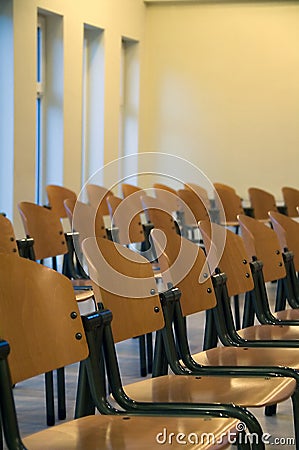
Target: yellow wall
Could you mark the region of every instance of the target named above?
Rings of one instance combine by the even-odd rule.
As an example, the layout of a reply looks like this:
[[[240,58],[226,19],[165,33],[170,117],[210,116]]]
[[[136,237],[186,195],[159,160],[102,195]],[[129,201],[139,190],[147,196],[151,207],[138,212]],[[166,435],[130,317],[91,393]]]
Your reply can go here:
[[[105,127],[104,131],[105,163],[118,157],[118,145],[121,42],[122,36],[140,41],[141,49],[143,40],[145,8],[142,0],[111,0],[107,1],[89,0],[14,0],[13,8],[15,56],[14,61],[14,138],[15,166],[14,205],[23,200],[34,201],[35,185],[35,114],[36,92],[36,32],[37,10],[41,9],[61,15],[63,22],[64,56],[64,153],[64,185],[79,193],[81,180],[82,102],[82,69],[83,29],[84,23],[104,29],[105,75],[104,117]],[[16,228],[21,230],[18,212],[15,209],[14,220]]]
[[[170,153],[186,158],[203,170],[211,180],[232,184],[243,197],[247,199],[247,188],[254,185],[267,189],[281,199],[280,186],[286,185],[298,186],[299,108],[299,6],[297,2],[200,3],[152,4],[145,5],[141,0],[19,0],[13,0],[14,31],[14,162],[15,166],[14,205],[23,200],[34,201],[35,183],[35,113],[36,91],[36,23],[38,8],[61,15],[63,24],[64,57],[64,185],[78,193],[80,189],[82,120],[82,59],[83,23],[104,29],[103,43],[105,48],[104,131],[105,164],[118,157],[119,127],[121,36],[140,41],[138,53],[140,59],[141,75],[139,150]],[[22,229],[16,208],[13,219],[17,231]]]
[[[247,188],[254,185],[268,190],[281,199],[280,186],[290,185],[298,188],[299,118],[299,3],[278,2],[204,3],[185,4],[153,4],[147,7],[146,22],[146,41],[144,74],[142,89],[142,129],[140,146],[141,150],[170,152],[185,157],[202,169],[211,180],[233,185],[244,198],[248,198]]]

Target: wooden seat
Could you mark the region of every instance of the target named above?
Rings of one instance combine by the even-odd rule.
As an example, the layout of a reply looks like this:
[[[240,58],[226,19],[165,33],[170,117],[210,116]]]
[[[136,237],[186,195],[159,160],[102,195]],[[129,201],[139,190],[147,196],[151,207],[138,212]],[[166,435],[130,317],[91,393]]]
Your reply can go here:
[[[112,242],[97,239],[84,241],[83,247],[90,269],[90,275],[94,282],[95,295],[100,295],[104,305],[109,307],[113,314],[112,329],[115,343],[137,334],[161,329],[162,325],[150,324],[148,314],[143,310],[150,298],[157,303],[153,308],[156,314],[160,313],[159,301],[150,263],[141,256]],[[190,403],[197,402],[199,398],[204,398],[204,401],[216,401],[219,395],[224,402],[231,401],[237,404],[255,404],[263,407],[269,399],[265,394],[264,388],[257,387],[264,381],[255,377],[247,377],[242,379],[233,377],[221,377],[221,383],[217,383],[217,371],[214,376],[190,377],[191,372],[182,370],[181,375],[167,375],[124,386],[125,393],[138,402],[183,402],[186,395]],[[122,396],[119,377],[113,369],[110,374],[109,382],[115,401],[123,407],[130,408],[128,400]],[[189,244],[195,246],[195,261],[205,261],[205,257],[199,247],[185,239],[188,244],[183,253],[189,259]],[[184,279],[191,289],[196,291],[198,283],[198,272],[202,272],[203,266],[196,266],[195,283]],[[285,384],[282,390],[278,389],[275,394],[274,403],[277,399],[277,393],[283,397],[290,394],[289,388],[285,391]],[[212,289],[209,290],[206,301],[214,303],[215,299]],[[207,280],[204,288],[206,292],[211,285],[211,281],[202,273],[202,280]],[[253,389],[252,393],[248,396],[244,395],[244,382],[247,386],[246,395]],[[115,365],[111,358],[108,363],[111,368]],[[255,388],[257,396],[261,395],[263,399],[258,400],[254,393]],[[277,378],[270,378],[271,382],[277,383]],[[111,353],[107,342],[107,353]],[[101,271],[105,265],[105,274]],[[182,265],[178,263],[178,271]],[[202,308],[208,306],[203,303]],[[141,322],[140,317],[145,317]],[[225,386],[224,391],[220,386]],[[116,284],[116,279],[120,281]]]
[[[274,195],[264,190],[259,188],[252,187],[248,189],[249,198],[251,205],[253,209],[255,219],[269,221],[268,211],[277,211],[276,201]]]
[[[296,208],[299,206],[299,190],[295,188],[286,186],[285,186],[283,187],[282,188],[282,193],[285,205],[287,209],[287,212],[288,216],[293,217],[297,217],[298,215]]]
[[[75,448],[79,450],[110,449],[151,449],[155,445],[155,437],[164,438],[163,427],[170,431],[177,430],[186,434],[195,433],[199,436],[203,433],[213,433],[220,439],[223,432],[226,437],[221,441],[221,448],[227,448],[229,432],[233,433],[238,422],[230,418],[223,418],[177,417],[156,417],[136,417],[125,415],[119,410],[120,416],[97,415],[85,417],[41,431],[22,440],[20,436],[11,387],[11,383],[16,383],[61,366],[92,358],[92,349],[87,343],[84,331],[70,281],[55,271],[30,261],[8,255],[0,255],[0,276],[1,288],[0,299],[1,335],[9,339],[11,352],[6,341],[0,340],[0,379],[2,426],[8,448],[63,450]],[[206,441],[195,447],[203,450],[216,449],[216,443]],[[96,318],[91,314],[85,318],[90,322]],[[174,441],[172,447],[179,449],[181,445]]]
[[[56,185],[47,185],[46,188],[49,204],[52,210],[59,218],[63,218],[67,217],[64,205],[64,200],[71,199],[76,200],[77,196],[75,192],[65,187]]]

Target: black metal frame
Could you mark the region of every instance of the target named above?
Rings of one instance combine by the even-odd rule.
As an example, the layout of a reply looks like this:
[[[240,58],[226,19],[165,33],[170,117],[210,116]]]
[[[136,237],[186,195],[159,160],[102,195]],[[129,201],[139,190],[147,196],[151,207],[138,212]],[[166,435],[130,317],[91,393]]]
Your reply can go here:
[[[75,417],[77,418],[94,413],[96,407],[102,414],[148,415],[155,416],[163,415],[192,417],[197,416],[233,417],[243,421],[246,425],[249,432],[256,433],[259,437],[258,442],[252,444],[252,450],[264,449],[264,445],[261,439],[262,433],[261,427],[256,419],[250,412],[243,408],[232,404],[207,404],[173,403],[157,402],[153,403],[136,401],[127,396],[123,388],[111,328],[112,312],[104,309],[90,316],[82,318],[90,351],[89,358],[80,364]],[[106,375],[111,393],[121,409],[112,406],[107,400]],[[243,443],[240,448],[249,449],[248,443]]]

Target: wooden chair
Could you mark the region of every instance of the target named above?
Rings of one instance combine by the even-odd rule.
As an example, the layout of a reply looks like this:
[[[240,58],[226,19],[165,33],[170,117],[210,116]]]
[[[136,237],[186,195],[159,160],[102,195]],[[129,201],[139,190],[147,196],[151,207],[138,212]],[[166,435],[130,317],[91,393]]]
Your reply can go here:
[[[64,205],[64,200],[69,199],[77,200],[77,196],[75,192],[69,189],[62,186],[54,185],[47,185],[46,190],[50,208],[59,218],[63,218],[67,217]]]
[[[299,190],[291,187],[284,186],[283,188],[282,186],[282,193],[285,205],[287,209],[287,212],[288,216],[293,217],[297,217],[298,215],[296,208],[299,206]]]
[[[6,443],[9,450],[24,449],[62,450],[71,449],[93,450],[97,448],[121,450],[130,449],[150,449],[160,445],[154,439],[162,434],[164,426],[167,430],[177,430],[188,435],[195,434],[199,436],[203,433],[214,433],[221,446],[209,441],[203,442],[198,448],[202,450],[209,450],[227,447],[229,434],[236,431],[237,419],[209,417],[203,412],[200,418],[200,408],[196,417],[183,417],[183,412],[175,417],[166,416],[164,411],[163,422],[158,410],[153,410],[153,417],[136,417],[109,407],[106,401],[96,397],[95,390],[105,398],[105,381],[98,366],[89,371],[91,390],[102,414],[84,417],[36,433],[21,439],[11,385],[59,367],[85,360],[86,364],[92,365],[97,360],[98,354],[94,355],[92,340],[96,329],[101,329],[108,311],[84,316],[85,331],[82,324],[70,281],[55,271],[30,261],[8,255],[0,255],[0,271],[1,287],[0,300],[1,333],[7,340],[0,340],[0,403],[3,429]],[[174,441],[171,448],[181,448],[181,444]],[[219,411],[226,411],[225,407],[219,407]],[[105,415],[110,412],[119,415]],[[221,441],[222,432],[225,436]],[[10,346],[6,343],[9,338]]]
[[[18,249],[17,242],[15,236],[14,230],[12,224],[8,218],[0,214],[0,253],[4,253],[6,254],[13,253],[17,255],[18,255]]]
[[[186,238],[191,235],[190,239],[199,243],[200,242],[198,223],[201,220],[209,220],[209,211],[206,204],[201,199],[195,191],[190,189],[181,189],[177,191],[179,198],[179,208],[183,215],[183,234]]]
[[[218,347],[196,354],[191,354],[188,342],[185,317],[204,310],[213,313],[217,319],[213,323],[213,327],[218,329],[219,335],[226,332],[226,326],[224,317],[228,317],[228,312],[222,308],[222,298],[217,305],[212,283],[216,285],[223,281],[224,274],[218,274],[210,281],[209,276],[209,270],[204,255],[195,244],[177,236],[173,236],[165,242],[160,243],[155,228],[153,231],[155,246],[158,242],[157,253],[165,256],[168,262],[164,270],[163,277],[169,278],[168,270],[170,273],[170,277],[179,288],[181,293],[180,297],[173,295],[168,298],[164,293],[162,305],[167,329],[164,336],[163,342],[159,347],[159,353],[154,368],[153,375],[161,375],[167,372],[168,364],[174,373],[181,373],[180,365],[177,358],[181,358],[186,367],[195,375],[229,374],[235,376],[263,374],[268,377],[270,372],[279,374],[282,366],[286,367],[299,368],[299,360],[295,351],[288,348],[282,357],[274,349],[261,348],[257,349],[245,348],[246,354],[242,348],[230,348]],[[275,411],[267,405],[266,415],[272,415]],[[298,374],[291,369],[287,369],[288,373],[294,373],[298,384]],[[227,295],[223,300],[227,306],[228,302]],[[297,400],[293,398],[295,409]],[[296,437],[298,432],[295,421]],[[163,344],[166,349],[162,352]],[[175,338],[173,334],[173,327],[175,331]],[[244,265],[244,258],[241,263]],[[231,283],[230,288],[234,288]]]
[[[99,215],[105,216],[109,216],[109,212],[107,202],[106,200],[109,196],[114,195],[112,191],[102,186],[97,185],[93,184],[87,184],[86,186],[86,190],[89,202],[91,206],[97,210]]]
[[[269,221],[268,211],[277,211],[276,201],[274,196],[270,193],[264,190],[252,187],[248,189],[249,198],[254,214],[254,219]]]
[[[130,184],[126,183],[122,183],[122,185],[121,185],[123,197],[125,198],[131,195],[136,193],[140,193],[140,195],[143,191],[143,189],[137,186]]]
[[[171,233],[180,233],[180,229],[178,223],[174,219],[172,215],[172,205],[160,199],[145,195],[141,197],[141,201],[142,205],[147,221],[155,227],[160,228],[165,228]]]
[[[221,205],[218,204],[220,199],[224,211],[225,217],[220,217],[220,224],[224,225],[237,228],[236,229],[237,232],[239,225],[237,219],[237,214],[243,214],[244,210],[242,206],[241,199],[237,194],[234,188],[224,184],[218,183],[214,183],[214,187],[219,197],[215,198],[216,205],[218,206],[221,211]]]
[[[292,327],[284,327],[285,331],[279,327],[265,326],[267,332],[259,336],[255,332],[257,327],[250,327],[249,331],[253,330],[255,341],[250,338],[250,332],[242,340],[235,329],[229,304],[229,297],[253,289],[253,283],[245,249],[240,237],[227,230],[226,248],[219,250],[219,254],[214,257],[214,261],[218,258],[220,268],[224,267],[228,277],[219,271],[213,278],[213,282],[217,297],[217,307],[213,309],[207,317],[208,335],[205,339],[205,348],[210,350],[191,356],[186,341],[186,333],[184,333],[184,321],[176,317],[176,323],[180,330],[180,334],[176,340],[184,362],[190,370],[198,370],[200,365],[202,374],[211,374],[209,366],[215,366],[213,370],[228,374],[227,370],[237,370],[232,373],[242,373],[245,367],[253,373],[257,370],[256,375],[261,370],[267,369],[279,374],[281,366],[299,369],[299,361],[295,352],[290,347],[297,347],[299,342],[293,341],[281,342],[272,340],[271,331],[275,339],[285,338],[284,331],[288,333]],[[182,243],[176,243],[173,234],[170,239],[166,241],[171,243],[164,248],[169,258],[169,264],[174,266],[171,270],[172,275],[176,268],[184,267],[187,274],[184,278],[179,274],[174,277],[176,284],[182,292],[181,305],[184,317],[191,313],[198,312],[202,304],[205,310],[208,306],[207,291],[210,295],[210,308],[214,307],[212,299],[211,289],[202,283],[201,292],[197,280],[202,280],[207,277],[208,271],[200,266],[196,268],[196,261],[189,273],[184,258],[176,256],[181,252]],[[214,231],[213,235],[217,243],[218,231],[221,235],[219,241],[222,240],[223,228],[217,225],[202,221],[200,225],[207,250],[212,246],[211,239],[211,226]],[[196,246],[188,241],[187,259],[192,259],[190,255],[196,251]],[[217,343],[216,329],[222,343],[228,347],[216,347]],[[277,353],[275,346],[285,347],[283,353]],[[272,408],[267,407],[266,414],[271,416],[274,412]],[[296,329],[292,338],[296,338]],[[223,366],[227,366],[224,370]]]
[[[270,211],[269,214],[272,225],[277,235],[281,250],[282,250],[288,278],[289,282],[288,286],[281,286],[277,301],[278,302],[277,309],[284,309],[286,298],[292,308],[299,308],[299,287],[298,283],[299,261],[299,240],[298,238],[299,224],[296,220],[277,212]],[[291,313],[295,315],[295,312]]]
[[[184,184],[185,189],[187,189],[195,192],[195,194],[199,197],[201,201],[205,206],[208,211],[211,209],[211,205],[207,190],[201,186],[195,183],[194,183],[189,182]]]
[[[148,240],[148,235],[145,234],[144,227],[142,223],[140,215],[141,211],[141,204],[139,195],[139,191],[136,191],[124,199],[114,196],[108,197],[107,200],[108,207],[110,214],[112,225],[117,231],[113,240],[125,246],[127,246],[139,244],[139,251],[148,257],[148,259],[153,261],[154,257],[151,252]],[[152,334],[146,335],[138,335],[139,342],[140,362],[140,370],[141,376],[145,376],[152,371]]]
[[[157,289],[149,262],[141,256],[115,243],[98,239],[84,241],[83,247],[90,269],[90,275],[94,282],[94,290],[106,307],[108,305],[113,314],[112,331],[116,343],[138,333],[150,331],[145,325],[146,320],[141,321],[140,317],[147,317],[148,313],[143,310],[149,298],[155,299],[157,304],[153,308],[157,315],[161,312],[157,295]],[[114,399],[120,406],[128,411],[142,409],[140,402],[165,401],[179,402],[183,400],[187,388],[190,405],[196,400],[197,392],[206,402],[215,401],[220,394],[221,402],[230,399],[236,404],[252,404],[264,406],[264,401],[260,403],[257,398],[253,399],[252,394],[262,395],[259,383],[263,384],[264,380],[258,379],[252,376],[248,378],[248,373],[254,373],[251,369],[247,370],[247,378],[221,376],[221,383],[216,383],[217,377],[222,372],[213,371],[216,377],[202,376],[189,377],[192,373],[181,366],[180,375],[167,375],[146,380],[125,386],[123,391],[119,374],[117,370],[111,337],[108,329],[106,348],[106,353],[109,382]],[[192,245],[196,248],[195,262],[197,273],[193,283],[186,279],[190,291],[196,292],[198,288],[198,272],[201,273],[203,268],[200,262],[205,259],[201,249],[194,244],[186,240],[187,244]],[[214,305],[215,297],[211,288],[207,293],[207,288],[211,286],[211,281],[203,275],[203,279],[207,281],[204,287],[206,301],[210,302],[208,306]],[[239,383],[243,386],[248,383],[247,394],[252,386],[257,383],[256,387],[247,398],[240,399]],[[171,298],[178,289],[174,289],[165,294]],[[278,392],[282,393],[279,387],[272,399],[276,403]],[[273,377],[268,379],[275,383],[282,378]],[[197,300],[197,308],[206,307],[206,303],[202,305]],[[163,305],[165,298],[164,293],[161,298],[161,304]],[[198,387],[195,380],[200,380],[201,388]],[[189,257],[189,247],[184,255]],[[265,371],[269,375],[273,368]],[[285,398],[286,390],[280,399]],[[292,370],[285,373],[293,374]],[[243,396],[245,391],[241,389]],[[118,279],[118,284],[114,281]]]
[[[67,276],[72,279],[73,287],[76,291],[76,298],[78,302],[89,301],[94,302],[94,295],[90,285],[90,280],[79,278],[73,267],[72,261],[73,255],[70,255],[60,219],[54,211],[29,202],[19,202],[18,207],[22,220],[26,235],[34,239],[34,257],[37,261],[44,262],[44,260],[50,258],[52,261],[52,268],[58,270],[57,256],[63,255],[68,257],[63,260],[62,272]],[[64,380],[64,371],[62,367],[59,372],[59,377],[58,381],[59,385],[58,391],[59,391],[58,417],[63,420],[66,414],[65,403]],[[54,419],[48,419],[52,424]],[[53,382],[49,381],[50,385]]]
[[[139,197],[132,195],[124,200],[116,196],[107,197],[108,208],[113,227],[117,228],[118,232],[117,241],[123,245],[128,245],[134,243],[141,243],[145,241],[145,236],[140,216],[141,210],[141,206],[139,206]],[[137,199],[137,203],[133,199],[133,198]]]
[[[183,219],[182,214],[180,210],[179,198],[176,190],[164,184],[160,183],[154,183],[153,185],[155,196],[161,203],[167,205],[173,216],[176,221],[180,227],[183,227]]]
[[[258,318],[261,323],[274,323],[278,320],[280,324],[293,325],[299,322],[299,309],[286,309],[286,298],[292,308],[299,308],[299,291],[298,282],[294,273],[294,257],[292,253],[287,250],[286,242],[279,242],[277,231],[280,226],[274,217],[281,217],[291,221],[293,220],[277,212],[268,213],[273,217],[273,224],[275,224],[275,231],[269,226],[260,222],[255,219],[242,215],[238,216],[244,242],[247,252],[249,260],[257,259],[263,262],[263,274],[264,282],[270,282],[277,281],[277,290],[275,311],[279,311],[273,315],[266,300],[265,290],[262,286],[263,282],[259,281],[260,291],[259,302],[256,302]],[[257,277],[260,271],[255,271]],[[253,262],[252,267],[254,269],[255,262]]]

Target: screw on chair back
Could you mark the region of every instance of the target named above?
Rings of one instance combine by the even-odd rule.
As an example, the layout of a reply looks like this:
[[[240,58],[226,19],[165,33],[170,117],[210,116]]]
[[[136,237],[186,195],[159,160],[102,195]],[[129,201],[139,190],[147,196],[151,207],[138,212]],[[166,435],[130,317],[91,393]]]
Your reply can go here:
[[[59,217],[54,211],[33,203],[27,202],[19,202],[18,207],[22,220],[26,235],[34,239],[34,251],[36,260],[41,260],[50,257],[66,254],[68,251],[61,222]]]
[[[254,218],[260,220],[269,220],[268,211],[277,211],[276,201],[274,195],[264,190],[252,187],[248,189],[249,198],[254,214]]]
[[[107,198],[107,203],[113,227],[118,228],[118,242],[124,245],[135,243],[144,242],[145,237],[140,215],[141,209],[140,200],[133,194],[126,198],[122,199],[114,195]]]
[[[157,287],[151,264],[147,259],[135,252],[115,242],[99,238],[88,238],[82,244],[84,254],[89,268],[89,273],[97,300],[103,302],[104,306],[112,311],[113,315],[112,327],[114,340],[117,342],[141,335],[147,334],[162,328],[164,324]]]
[[[291,187],[284,186],[283,188],[282,186],[282,193],[285,205],[287,209],[288,216],[293,217],[298,217],[297,208],[299,205],[299,190]]]
[[[221,201],[223,209],[225,214],[225,218],[220,216],[221,223],[230,226],[234,226],[238,225],[237,218],[237,214],[243,214],[244,212],[241,201],[241,199],[237,194],[235,190],[231,187],[220,183],[214,183],[214,187],[218,195],[215,199],[215,201],[220,210],[222,209],[218,204],[219,200]]]
[[[221,271],[227,275],[227,290],[230,297],[250,291],[253,289],[253,281],[251,276],[247,253],[242,238],[234,233],[230,230],[226,230],[226,234],[225,245],[219,246],[217,242],[223,242],[223,226],[206,221],[201,221],[199,224],[206,250],[215,252],[213,261],[218,262],[217,264]]]
[[[72,199],[76,200],[77,196],[75,192],[69,189],[62,186],[54,185],[47,185],[46,190],[48,199],[51,209],[59,218],[63,218],[67,217],[64,205],[64,200],[68,199]]]
[[[106,199],[110,196],[113,195],[113,192],[104,187],[98,185],[92,184],[87,184],[86,187],[87,194],[90,205],[98,211],[98,213],[102,215],[102,216],[109,215],[109,211]]]
[[[281,250],[287,249],[294,253],[294,262],[295,268],[298,273],[299,269],[299,222],[289,217],[274,211],[270,211],[269,214],[271,221],[273,227],[278,237]]]
[[[17,255],[18,255],[18,250],[16,242],[14,230],[12,225],[9,219],[4,216],[0,214],[0,253],[13,253]]]
[[[268,225],[248,216],[240,215],[238,217],[242,236],[249,260],[251,261],[253,257],[254,257],[263,262],[263,273],[265,282],[272,281],[284,278],[286,275],[284,264],[279,242],[275,231],[268,226]]]
[[[88,350],[82,325],[71,282],[65,277],[53,270],[26,259],[2,254],[0,258],[0,281],[1,285],[0,296],[0,324],[1,336],[10,342],[11,350],[9,358],[13,384],[34,376],[48,372],[84,359],[88,356]]]

